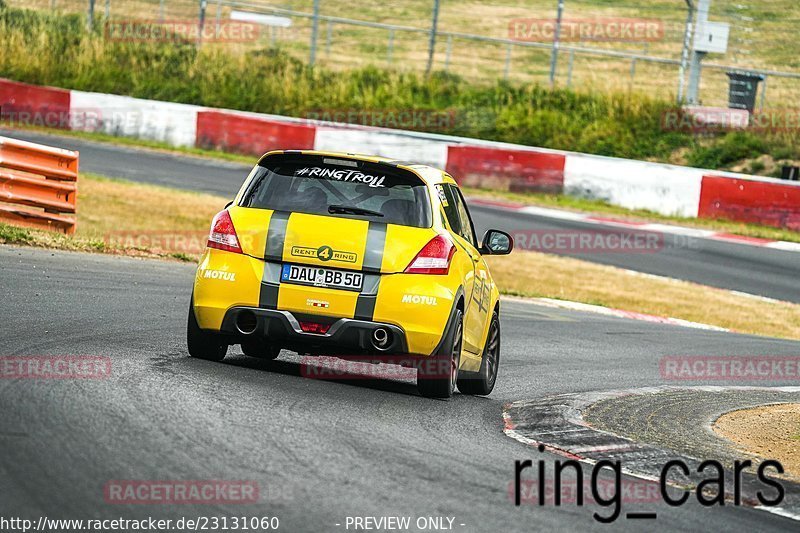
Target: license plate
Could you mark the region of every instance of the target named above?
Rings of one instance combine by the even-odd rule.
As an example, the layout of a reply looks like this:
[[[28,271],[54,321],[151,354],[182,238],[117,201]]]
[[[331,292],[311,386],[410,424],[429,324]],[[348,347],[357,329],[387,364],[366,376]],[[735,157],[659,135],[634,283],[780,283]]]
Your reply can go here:
[[[363,283],[363,273],[351,272],[324,268],[299,265],[289,265],[287,264],[282,266],[281,281],[285,282],[321,287],[360,291]]]

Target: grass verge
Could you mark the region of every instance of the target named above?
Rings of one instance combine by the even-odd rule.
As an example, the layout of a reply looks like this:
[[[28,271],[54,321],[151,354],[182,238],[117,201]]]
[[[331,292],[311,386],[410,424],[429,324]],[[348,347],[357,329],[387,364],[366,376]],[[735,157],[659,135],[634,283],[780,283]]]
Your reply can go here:
[[[70,237],[59,233],[17,227],[0,223],[0,243],[32,246],[64,250],[106,253],[142,257],[177,259],[183,261],[195,261],[199,252],[204,246],[211,218],[230,200],[223,197],[131,182],[84,173],[80,177],[78,205],[79,222],[76,234]]]
[[[512,295],[569,300],[661,316],[677,318],[728,328],[741,333],[800,339],[800,305],[786,302],[772,302],[694,283],[633,273],[619,268],[591,263],[577,259],[533,252],[515,252],[508,256],[495,256],[488,259],[496,282],[504,293]]]
[[[492,271],[503,293],[511,295],[558,298],[711,324],[746,333],[800,339],[800,305],[766,301],[692,283],[632,274],[625,270],[574,259],[532,252],[516,252],[509,256],[489,258]],[[56,249],[189,261],[195,261],[203,248],[211,218],[228,202],[227,198],[151,185],[146,185],[83,173],[80,184],[78,232],[72,236],[0,224],[0,244],[25,245]]]

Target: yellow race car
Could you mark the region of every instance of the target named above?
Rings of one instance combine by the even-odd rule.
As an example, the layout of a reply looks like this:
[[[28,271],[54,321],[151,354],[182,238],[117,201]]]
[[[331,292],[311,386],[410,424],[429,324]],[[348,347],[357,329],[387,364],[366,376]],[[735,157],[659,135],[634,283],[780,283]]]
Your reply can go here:
[[[489,229],[479,244],[466,203],[453,177],[433,167],[369,156],[311,151],[273,151],[262,156],[243,184],[234,201],[214,217],[206,249],[196,273],[187,329],[189,355],[208,360],[223,360],[229,345],[240,344],[245,355],[275,359],[282,348],[310,355],[328,355],[371,362],[388,362],[416,368],[418,388],[423,396],[445,398],[452,396],[456,383],[461,393],[489,395],[496,381],[500,351],[499,294],[483,256],[510,253],[514,243],[507,233]]]

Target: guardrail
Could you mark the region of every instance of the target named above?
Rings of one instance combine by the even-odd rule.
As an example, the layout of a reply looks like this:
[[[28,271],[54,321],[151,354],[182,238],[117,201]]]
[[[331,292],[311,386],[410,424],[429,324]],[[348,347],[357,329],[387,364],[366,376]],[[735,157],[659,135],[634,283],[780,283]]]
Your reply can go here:
[[[76,210],[79,152],[57,148],[18,140],[0,136],[0,203],[0,220],[8,223],[40,229],[59,231],[69,235],[75,232],[77,222],[75,214]],[[19,206],[31,207],[36,209],[23,208]]]

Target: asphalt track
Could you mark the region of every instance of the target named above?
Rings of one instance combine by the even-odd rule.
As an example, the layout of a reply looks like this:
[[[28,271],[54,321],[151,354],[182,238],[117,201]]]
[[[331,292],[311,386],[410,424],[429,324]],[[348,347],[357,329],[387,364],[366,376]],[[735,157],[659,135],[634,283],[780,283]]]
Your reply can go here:
[[[326,381],[301,377],[298,356],[285,352],[276,364],[248,358],[233,350],[222,364],[188,358],[184,347],[185,317],[195,267],[181,263],[0,246],[0,284],[2,288],[0,355],[98,355],[112,359],[111,377],[99,380],[0,380],[0,516],[64,518],[171,518],[222,515],[279,516],[282,531],[343,531],[347,515],[455,516],[455,532],[610,529],[592,520],[592,507],[513,505],[508,492],[516,460],[544,458],[551,469],[554,456],[542,454],[503,435],[502,403],[569,392],[661,385],[658,358],[671,354],[797,355],[800,343],[633,321],[505,301],[502,308],[503,346],[501,372],[495,392],[486,399],[457,395],[449,402],[419,398],[411,380]],[[125,505],[104,503],[103,486],[110,480],[252,480],[260,484],[260,502],[246,505]],[[796,530],[797,522],[749,508],[702,508],[692,502],[678,509],[652,503],[624,505],[624,511],[657,511],[656,522],[617,520],[613,530],[788,530]]]
[[[93,355],[111,358],[111,377],[100,380],[0,380],[0,516],[66,518],[170,518],[208,516],[278,516],[283,531],[344,531],[347,516],[453,516],[456,532],[610,529],[592,520],[593,507],[513,505],[509,493],[515,460],[544,459],[550,472],[555,456],[540,453],[503,435],[502,407],[505,402],[575,392],[663,385],[658,360],[665,355],[797,355],[800,343],[634,321],[505,301],[501,313],[503,340],[501,372],[496,389],[487,399],[457,395],[449,402],[421,399],[412,380],[374,379],[323,380],[302,378],[298,355],[286,352],[273,364],[243,356],[234,348],[222,364],[188,358],[185,348],[185,318],[195,266],[188,264],[0,246],[0,285],[4,299],[0,312],[0,356]],[[82,170],[231,195],[247,168],[66,139],[58,145],[82,150]],[[260,487],[259,502],[246,505],[125,505],[105,503],[102,489],[109,480],[254,480]],[[671,509],[662,504],[624,504],[624,511],[657,511],[656,522],[617,520],[613,530],[795,530],[797,522],[749,508],[702,508],[691,500],[686,506]],[[482,225],[503,212],[476,210]],[[506,215],[508,224],[519,224],[519,215]]]
[[[640,247],[634,252],[597,253],[569,248],[550,249],[551,252],[646,273],[670,277],[792,302],[800,303],[800,253],[711,240],[662,234],[656,247]],[[247,165],[170,154],[87,141],[70,137],[1,130],[0,134],[77,150],[81,153],[80,170],[111,176],[233,197],[250,169]],[[491,227],[527,236],[592,234],[599,232],[621,236],[642,235],[640,231],[510,212],[501,209],[473,206],[472,210],[477,226],[482,230]]]

